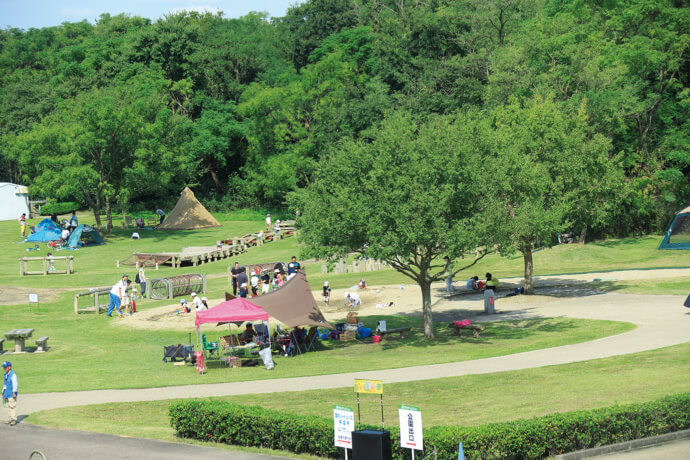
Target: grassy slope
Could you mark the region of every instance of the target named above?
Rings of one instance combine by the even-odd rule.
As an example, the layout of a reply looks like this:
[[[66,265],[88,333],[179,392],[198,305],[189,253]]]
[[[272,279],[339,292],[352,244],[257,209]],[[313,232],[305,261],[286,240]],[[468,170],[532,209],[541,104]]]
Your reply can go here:
[[[472,425],[526,418],[551,413],[647,401],[672,394],[690,391],[690,342],[681,345],[645,352],[584,362],[517,371],[385,385],[385,418],[395,426],[398,404],[409,404],[421,407],[425,426],[446,425]],[[171,400],[99,405],[52,410],[33,414],[29,419],[32,423],[167,440],[175,440],[167,414]],[[313,414],[331,418],[333,404],[355,406],[355,396],[351,388],[218,398],[240,404],[253,405],[305,414]],[[364,396],[362,400],[362,421],[374,424],[379,423],[378,399]]]
[[[276,357],[276,369],[271,373],[260,367],[231,370],[209,361],[207,375],[198,376],[193,367],[178,367],[162,363],[162,345],[188,342],[188,333],[129,329],[113,325],[117,319],[107,320],[101,315],[56,315],[53,308],[37,314],[15,313],[4,315],[3,324],[34,327],[39,334],[51,336],[49,353],[14,355],[12,360],[15,367],[22,370],[24,393],[113,388],[140,388],[200,383],[212,383],[301,376],[357,371],[365,361],[367,369],[381,369],[482,358],[580,342],[627,331],[634,327],[628,323],[566,319],[538,320],[518,323],[495,323],[488,326],[481,339],[454,337],[444,323],[437,326],[438,338],[431,342],[422,339],[421,319],[398,317],[384,317],[392,326],[413,325],[415,332],[408,340],[391,339],[380,345],[358,342],[324,342],[319,353],[310,353],[294,358]],[[227,327],[220,327],[215,335],[210,327],[205,329],[208,338],[227,333]],[[372,326],[377,318],[365,318],[361,321]],[[69,379],[70,375],[80,375],[79,380]],[[69,375],[63,370],[70,369]]]

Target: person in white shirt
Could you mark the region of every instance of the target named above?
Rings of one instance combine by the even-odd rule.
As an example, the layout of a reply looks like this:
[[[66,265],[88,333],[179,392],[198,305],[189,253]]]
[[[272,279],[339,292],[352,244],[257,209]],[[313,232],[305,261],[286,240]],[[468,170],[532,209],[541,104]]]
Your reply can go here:
[[[195,292],[191,293],[192,298],[192,302],[195,307],[196,311],[202,311],[206,309],[202,301],[197,295]]]
[[[280,231],[281,226],[280,224],[280,220],[276,220],[276,222],[274,228],[275,234],[278,235]]]
[[[266,224],[266,228],[269,229],[271,228],[271,219],[270,214],[267,214],[266,217],[266,221],[265,219]]]
[[[351,307],[356,307],[360,305],[361,303],[361,299],[358,294],[354,293],[346,292],[345,295],[346,301],[348,306]]]
[[[66,228],[62,230],[61,235],[61,240],[65,242],[69,239],[70,231]]]
[[[113,309],[117,310],[118,315],[121,315],[120,309],[123,299],[126,294],[128,275],[124,274],[121,280],[116,283],[112,288],[110,292],[110,302],[107,314],[108,317],[111,317]]]

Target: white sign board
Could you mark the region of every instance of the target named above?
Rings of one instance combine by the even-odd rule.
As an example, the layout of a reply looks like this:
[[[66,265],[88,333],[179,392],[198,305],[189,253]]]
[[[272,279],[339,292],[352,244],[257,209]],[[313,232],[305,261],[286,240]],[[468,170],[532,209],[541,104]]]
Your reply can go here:
[[[416,450],[423,450],[423,440],[422,421],[421,410],[417,407],[412,406],[400,405],[399,410],[400,435],[401,447]]]
[[[38,294],[36,293],[29,293],[29,302],[32,303],[38,303],[39,301]]]
[[[341,406],[334,406],[333,417],[334,415],[334,445],[337,447],[352,448],[352,432],[355,428],[355,422],[354,411],[352,408]]]

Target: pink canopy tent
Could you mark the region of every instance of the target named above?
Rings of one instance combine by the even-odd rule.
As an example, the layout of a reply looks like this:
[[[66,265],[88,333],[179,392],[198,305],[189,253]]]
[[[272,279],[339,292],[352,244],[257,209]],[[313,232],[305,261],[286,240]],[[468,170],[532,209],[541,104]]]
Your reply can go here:
[[[206,323],[254,321],[257,320],[269,320],[269,314],[262,308],[243,298],[239,297],[221,303],[214,307],[204,311],[197,311],[195,323],[197,331],[199,331],[200,325]]]

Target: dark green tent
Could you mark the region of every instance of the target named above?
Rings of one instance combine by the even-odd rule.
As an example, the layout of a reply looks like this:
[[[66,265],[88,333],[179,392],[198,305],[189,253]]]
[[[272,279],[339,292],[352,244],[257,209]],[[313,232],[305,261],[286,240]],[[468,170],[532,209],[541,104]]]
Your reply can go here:
[[[104,244],[104,240],[98,231],[92,227],[88,225],[79,225],[72,233],[69,238],[68,243],[68,247],[74,248],[78,246],[79,242],[82,237],[88,238],[90,240],[84,244]]]

